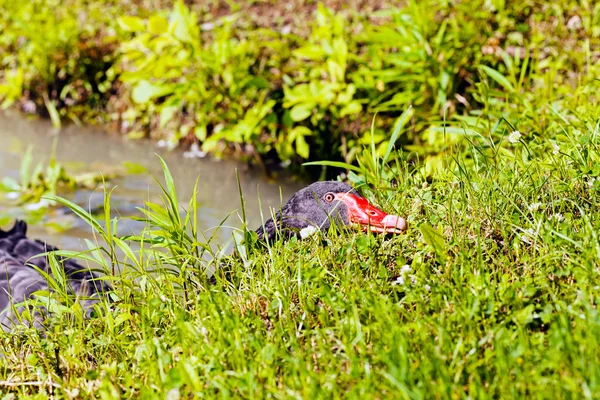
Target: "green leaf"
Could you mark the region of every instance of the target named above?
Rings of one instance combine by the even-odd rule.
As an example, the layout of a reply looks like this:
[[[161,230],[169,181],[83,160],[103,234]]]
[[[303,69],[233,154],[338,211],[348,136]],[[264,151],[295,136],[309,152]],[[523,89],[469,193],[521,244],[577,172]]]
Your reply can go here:
[[[521,310],[514,312],[512,316],[512,320],[518,325],[523,326],[527,324],[532,322],[535,311],[535,304],[529,304]]]
[[[307,45],[297,49],[292,53],[295,57],[313,60],[317,60],[321,59],[326,55],[322,47],[317,45]]]
[[[290,138],[294,139],[298,137],[299,136],[308,136],[312,135],[313,132],[307,127],[303,126],[297,126],[292,129],[292,130],[289,136]]]
[[[148,172],[146,168],[141,164],[133,162],[128,161],[124,161],[122,164],[125,169],[126,169],[128,175],[129,174],[133,175],[140,174],[144,174]]]
[[[296,138],[296,150],[298,155],[306,160],[309,156],[309,152],[310,150],[308,145],[303,135],[298,135]]]
[[[21,187],[17,181],[9,177],[3,177],[0,181],[0,191],[7,192],[15,192],[20,191]]]
[[[167,199],[171,205],[173,216],[177,219],[178,225],[180,225],[179,204],[176,191],[174,182],[173,177],[166,163],[162,157],[158,156],[160,162],[162,167],[166,185],[167,189]]]
[[[197,125],[194,129],[194,134],[197,139],[203,142],[206,140],[207,136],[207,127],[204,125]]]
[[[489,77],[498,83],[511,93],[515,91],[514,87],[506,77],[496,70],[484,65],[478,65],[477,67],[481,70],[485,72]]]
[[[403,112],[403,113],[398,119],[387,148],[382,160],[382,163],[385,163],[388,159],[402,129],[406,123],[412,115],[412,106]]]
[[[44,95],[43,97],[45,105],[50,117],[51,121],[52,124],[54,128],[59,129],[61,126],[61,119],[59,114],[56,108],[55,104],[53,100],[49,100],[47,95]]]
[[[301,103],[296,105],[291,109],[290,114],[291,119],[296,122],[301,121],[307,118],[312,114],[312,110],[314,109],[315,105],[314,103]]]
[[[130,259],[132,263],[134,263],[137,268],[141,268],[138,257],[137,258],[135,254],[133,251],[130,246],[121,239],[114,237],[113,239],[117,246],[122,250],[126,257]]]
[[[253,77],[253,78],[249,80],[246,84],[248,86],[253,86],[259,89],[268,89],[270,86],[269,82],[264,78],[262,77]]]
[[[161,110],[160,114],[159,125],[160,128],[164,128],[168,122],[170,122],[173,117],[175,114],[179,109],[179,107],[175,106],[164,106]]]
[[[170,20],[173,27],[173,35],[182,42],[193,43],[199,41],[198,32],[195,17],[190,11],[183,1],[177,1],[170,15]]]
[[[53,195],[42,196],[44,198],[58,203],[68,208],[76,214],[79,218],[83,220],[91,226],[93,230],[101,234],[105,232],[101,225],[97,222],[93,215],[78,205],[66,199]]]
[[[352,101],[340,110],[340,116],[343,117],[349,115],[357,114],[361,112],[362,110],[362,105],[357,101]]]
[[[430,225],[426,223],[422,223],[419,228],[424,238],[425,242],[433,248],[435,252],[440,258],[440,259],[444,260],[446,256],[446,244],[442,233],[436,230]]]
[[[338,63],[330,59],[327,62],[328,72],[330,76],[330,79],[334,82],[344,82],[345,70],[345,66],[342,66]]]
[[[157,15],[153,15],[148,21],[148,26],[149,30],[152,34],[159,35],[164,33],[168,31],[169,24],[167,19],[161,16]]]
[[[296,84],[294,87],[284,86],[284,102],[283,106],[287,108],[291,107],[294,104],[304,102],[308,99],[312,99],[312,94],[310,88],[308,84]]]
[[[347,105],[352,102],[353,99],[356,92],[356,87],[354,84],[350,84],[346,86],[345,90],[341,92],[338,94],[336,102],[340,105]]]
[[[135,103],[139,104],[143,104],[148,102],[149,100],[163,96],[170,93],[172,89],[166,86],[153,84],[145,80],[140,80],[134,88],[132,92],[132,98]]]
[[[145,30],[144,20],[135,16],[123,16],[118,19],[118,23],[121,28],[126,31],[131,32],[139,32]]]
[[[55,250],[51,252],[59,257],[76,259],[85,261],[90,262],[96,264],[98,263],[98,260],[92,256],[89,255],[84,252],[73,251],[65,250]],[[92,268],[89,269],[92,270]],[[96,250],[98,249],[97,247]],[[43,253],[46,254],[48,253]]]
[[[302,164],[304,166],[318,165],[321,166],[329,166],[333,167],[346,169],[354,171],[360,173],[362,173],[362,169],[356,166],[344,162],[330,161],[315,161],[311,162],[307,162]]]

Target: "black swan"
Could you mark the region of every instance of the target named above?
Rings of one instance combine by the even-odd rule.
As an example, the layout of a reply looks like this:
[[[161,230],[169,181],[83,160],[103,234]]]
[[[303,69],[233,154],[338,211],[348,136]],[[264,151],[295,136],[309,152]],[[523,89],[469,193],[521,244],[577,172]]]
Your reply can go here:
[[[407,222],[403,218],[385,213],[372,205],[349,185],[340,182],[329,181],[315,183],[297,192],[281,209],[275,216],[256,230],[260,240],[272,241],[279,237],[284,240],[294,235],[304,237],[318,230],[327,231],[333,221],[340,226],[359,225],[361,229],[381,233],[401,233],[407,229]],[[57,249],[40,241],[26,238],[27,224],[18,220],[10,231],[0,230],[0,324],[6,331],[19,321],[19,317],[24,307],[21,303],[32,296],[34,292],[41,290],[49,290],[48,282],[32,264],[47,274],[53,275],[46,257],[37,255]],[[63,260],[64,271],[72,292],[81,296],[83,309],[88,317],[92,306],[102,294],[110,290],[110,285],[93,272],[72,260]],[[33,324],[39,328],[43,319],[39,314]]]

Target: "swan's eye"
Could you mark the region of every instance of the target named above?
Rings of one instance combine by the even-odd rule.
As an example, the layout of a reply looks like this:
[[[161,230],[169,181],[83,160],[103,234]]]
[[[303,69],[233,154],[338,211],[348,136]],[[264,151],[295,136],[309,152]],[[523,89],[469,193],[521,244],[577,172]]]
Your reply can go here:
[[[331,193],[327,193],[326,195],[325,193],[324,200],[329,203],[330,203],[334,200],[335,196]]]

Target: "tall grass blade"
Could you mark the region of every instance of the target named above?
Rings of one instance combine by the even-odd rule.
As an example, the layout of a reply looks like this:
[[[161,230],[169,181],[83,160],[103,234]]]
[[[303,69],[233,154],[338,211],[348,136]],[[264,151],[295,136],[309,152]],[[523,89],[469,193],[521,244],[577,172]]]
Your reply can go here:
[[[88,224],[95,232],[100,233],[105,240],[109,240],[108,239],[106,232],[104,229],[96,220],[91,214],[78,205],[72,202],[71,201],[55,195],[48,195],[43,198],[53,201],[62,205],[68,208],[76,214],[80,218]]]
[[[169,168],[166,163],[162,157],[158,156],[162,167],[165,180],[166,188],[167,189],[165,193],[168,201],[171,206],[174,220],[176,221],[178,226],[181,226],[181,220],[179,212],[179,204],[175,187],[173,178]],[[161,188],[164,192],[164,189],[161,184]]]
[[[310,162],[306,162],[301,165],[305,166],[309,166],[313,165],[317,166],[328,166],[345,169],[354,171],[360,173],[362,172],[362,169],[358,167],[348,163],[335,161],[314,161]]]
[[[21,160],[20,167],[20,185],[22,190],[27,188],[31,179],[32,152],[32,147],[30,144],[25,152]]]
[[[397,122],[389,141],[388,146],[381,161],[382,165],[386,163],[391,153],[395,146],[395,144],[404,126],[409,119],[412,115],[413,109],[411,105],[409,108],[405,110],[397,120]]]
[[[50,117],[53,127],[57,129],[60,129],[62,124],[61,125],[61,120],[60,115],[53,100],[49,99],[46,93],[44,93],[43,96],[44,103]]]
[[[487,66],[483,65],[478,65],[477,67],[492,79],[498,83],[508,91],[508,92],[513,93],[516,91],[512,83],[506,77],[496,70]]]

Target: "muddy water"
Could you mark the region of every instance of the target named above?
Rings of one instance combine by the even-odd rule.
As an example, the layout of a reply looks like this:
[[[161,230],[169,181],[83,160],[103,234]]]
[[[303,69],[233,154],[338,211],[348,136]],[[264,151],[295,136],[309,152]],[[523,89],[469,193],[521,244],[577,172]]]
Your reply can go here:
[[[162,181],[162,170],[156,154],[160,154],[166,161],[173,175],[181,204],[186,205],[192,194],[194,185],[198,179],[198,202],[201,207],[198,216],[198,226],[209,233],[229,214],[233,212],[226,223],[229,227],[220,230],[218,240],[223,243],[230,238],[232,229],[241,226],[241,211],[235,169],[239,170],[241,184],[246,204],[246,215],[249,227],[257,227],[261,224],[260,203],[265,217],[269,215],[269,207],[277,208],[297,190],[301,188],[301,184],[290,181],[271,182],[266,179],[259,171],[247,172],[245,166],[232,161],[220,161],[208,158],[185,159],[181,150],[168,151],[159,149],[148,140],[129,140],[118,135],[109,135],[97,128],[69,126],[56,132],[47,120],[28,119],[19,114],[0,114],[0,179],[6,176],[18,179],[22,156],[29,145],[33,146],[34,161],[48,162],[54,141],[58,140],[56,148],[56,159],[65,166],[68,172],[79,173],[102,171],[108,174],[116,170],[124,170],[123,163],[127,162],[142,165],[146,171],[140,174],[125,174],[109,182],[116,187],[112,196],[113,215],[140,216],[136,208],[142,206],[148,199],[159,202],[160,190],[152,176]],[[42,239],[63,248],[77,250],[82,248],[82,238],[92,238],[92,233],[89,227],[65,208],[58,207],[46,214],[40,223],[30,226],[30,236]],[[82,189],[74,192],[61,194],[87,209],[101,208],[102,203],[102,190]],[[0,198],[0,214],[18,218],[25,214],[24,206],[10,206]],[[139,232],[142,224],[125,218],[121,223],[119,234]],[[59,225],[64,228],[55,229]]]

